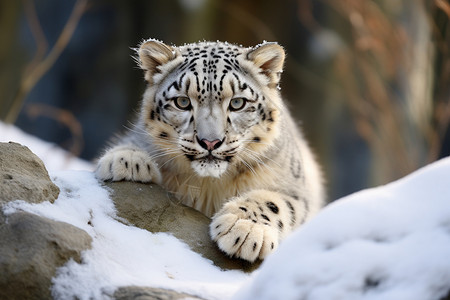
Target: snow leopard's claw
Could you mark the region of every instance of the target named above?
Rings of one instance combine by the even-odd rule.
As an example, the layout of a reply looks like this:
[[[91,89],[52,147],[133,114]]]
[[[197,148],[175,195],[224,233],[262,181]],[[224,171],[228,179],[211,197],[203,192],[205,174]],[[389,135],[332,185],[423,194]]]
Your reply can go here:
[[[129,147],[120,147],[118,148],[114,148],[108,151],[99,161],[95,173],[97,178],[104,181],[120,181],[125,180],[129,181],[161,183],[161,175],[156,165],[146,152]]]
[[[248,214],[241,209],[237,211],[233,209],[234,205],[227,205],[214,217],[210,227],[210,234],[213,240],[216,241],[219,248],[230,256],[243,259],[252,262],[258,259],[263,259],[274,250],[278,247],[279,234],[277,230],[271,226],[262,223],[254,219],[250,218]]]

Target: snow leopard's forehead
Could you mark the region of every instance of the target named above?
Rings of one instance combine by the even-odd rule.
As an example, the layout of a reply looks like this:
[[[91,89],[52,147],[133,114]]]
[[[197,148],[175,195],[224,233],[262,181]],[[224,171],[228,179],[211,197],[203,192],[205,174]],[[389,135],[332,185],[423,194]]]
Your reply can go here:
[[[244,65],[247,62],[246,55],[251,49],[224,42],[199,42],[201,43],[187,44],[176,48],[182,56],[182,61],[175,68],[170,71],[171,74],[162,86],[167,95],[172,95],[179,93],[186,93],[190,90],[191,95],[195,94],[194,98],[199,102],[221,100],[228,98],[238,93],[255,100],[261,100],[264,98],[262,94],[256,91],[259,89],[254,85],[255,81],[248,76],[248,68]]]
[[[235,57],[249,50],[251,48],[247,48],[233,44],[217,41],[219,42],[202,42],[187,44],[177,47],[183,56],[199,56],[203,58],[216,55],[221,57],[223,56],[227,58]]]
[[[250,49],[226,43],[220,42],[200,42],[202,43],[189,44],[178,48],[185,61],[177,68],[177,74],[190,73],[199,78],[193,83],[197,85],[200,93],[205,87],[205,91],[214,92],[220,92],[224,89],[223,82],[224,78],[231,73],[244,73],[238,57],[242,58],[242,55]]]

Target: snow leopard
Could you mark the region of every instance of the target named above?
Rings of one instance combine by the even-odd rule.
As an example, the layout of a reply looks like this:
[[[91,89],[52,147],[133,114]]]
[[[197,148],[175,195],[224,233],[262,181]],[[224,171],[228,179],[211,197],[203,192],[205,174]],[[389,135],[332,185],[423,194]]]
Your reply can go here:
[[[221,250],[230,256],[251,262],[262,260],[275,250],[285,236],[317,213],[324,204],[324,190],[321,170],[311,150],[281,96],[279,85],[285,58],[285,50],[276,42],[267,42],[248,48],[225,42],[201,42],[176,46],[169,46],[157,40],[151,39],[142,42],[136,50],[137,54],[136,60],[143,71],[147,85],[134,127],[130,129],[99,158],[95,173],[98,179],[105,181],[132,181],[159,184],[175,195],[182,203],[199,211],[212,218],[209,229],[210,235]]]

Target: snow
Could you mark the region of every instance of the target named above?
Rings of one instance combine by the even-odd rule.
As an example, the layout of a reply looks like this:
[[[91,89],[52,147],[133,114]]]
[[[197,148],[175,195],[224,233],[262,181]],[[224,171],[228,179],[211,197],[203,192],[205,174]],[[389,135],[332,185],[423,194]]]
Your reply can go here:
[[[27,134],[19,129],[17,127],[0,122],[0,142],[7,142],[12,141],[26,146],[42,160],[48,170],[93,170],[94,168],[91,163],[75,157],[70,153],[49,142],[45,142],[31,135]]]
[[[4,213],[10,214],[18,210],[25,210],[54,220],[67,222],[84,230],[93,238],[92,249],[82,252],[82,264],[71,261],[60,269],[53,281],[53,296],[57,299],[102,299],[112,294],[117,287],[133,285],[166,288],[201,296],[210,299],[230,298],[242,282],[250,276],[240,271],[224,271],[217,267],[209,260],[194,252],[184,243],[169,234],[163,233],[151,233],[133,226],[126,225],[119,221],[116,215],[113,203],[105,189],[99,185],[92,172],[78,171],[51,172],[51,179],[61,188],[61,193],[55,203],[30,204],[23,201],[16,201],[5,206]]]
[[[407,299],[411,300],[438,299],[446,295],[450,288],[450,186],[448,182],[450,171],[450,157],[428,166],[398,181],[382,187],[362,191],[341,199],[326,207],[322,212],[283,242],[277,252],[267,259],[251,282],[236,295],[235,299],[366,299]]]
[[[108,299],[117,287],[131,285],[159,287],[188,293],[209,299],[342,299],[402,299],[417,300],[438,299],[445,296],[450,287],[450,186],[448,182],[450,171],[450,157],[422,169],[396,182],[380,187],[359,192],[334,202],[321,211],[318,215],[287,238],[276,252],[267,258],[259,270],[250,275],[239,271],[224,271],[214,266],[212,262],[191,251],[187,245],[166,233],[152,233],[118,221],[113,203],[108,194],[89,171],[72,171],[50,170],[51,179],[62,189],[60,195],[54,203],[29,204],[20,200],[8,204],[3,209],[6,215],[18,210],[24,210],[56,220],[67,222],[84,230],[93,238],[92,249],[83,252],[81,264],[71,261],[59,269],[54,279],[52,293],[56,299]],[[9,127],[16,135],[7,138],[27,145],[34,151],[53,152],[55,146],[42,146],[39,141]],[[61,156],[51,155],[44,157],[46,165],[60,165]]]

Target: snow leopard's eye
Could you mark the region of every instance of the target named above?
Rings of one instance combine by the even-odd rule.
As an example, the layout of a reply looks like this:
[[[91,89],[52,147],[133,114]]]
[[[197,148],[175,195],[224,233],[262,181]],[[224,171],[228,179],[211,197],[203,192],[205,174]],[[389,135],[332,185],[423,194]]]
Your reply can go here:
[[[231,111],[237,111],[242,109],[245,105],[247,101],[245,98],[233,98],[232,100],[231,98],[230,104],[229,106]]]
[[[191,102],[189,98],[187,97],[178,97],[174,98],[174,103],[177,108],[181,110],[189,110],[191,107]]]

